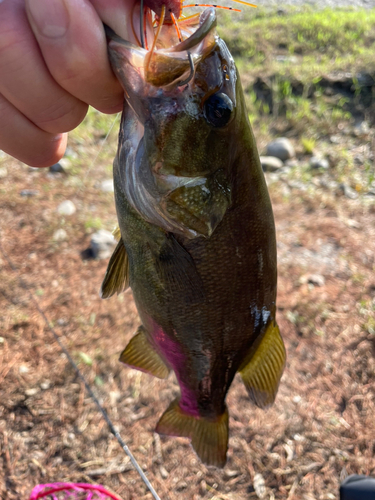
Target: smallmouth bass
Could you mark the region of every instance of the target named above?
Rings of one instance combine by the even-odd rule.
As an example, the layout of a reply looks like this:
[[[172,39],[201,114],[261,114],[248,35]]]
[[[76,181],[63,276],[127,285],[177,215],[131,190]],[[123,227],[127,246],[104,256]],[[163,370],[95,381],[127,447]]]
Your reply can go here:
[[[208,8],[186,31],[184,40],[173,45],[172,27],[164,27],[154,50],[147,51],[120,38],[112,30],[107,31],[111,64],[124,89],[125,100],[114,167],[115,200],[119,226],[119,242],[110,260],[101,292],[104,299],[131,287],[142,324],[119,358],[125,364],[160,378],[166,378],[171,370],[175,371],[181,393],[160,418],[155,431],[163,434],[190,438],[193,448],[204,463],[220,467],[225,465],[228,442],[228,412],[225,402],[227,392],[236,373],[240,373],[252,402],[263,409],[273,403],[285,363],[285,350],[275,318],[277,274],[275,229],[271,204],[244,102],[240,78],[228,48],[215,32],[216,16],[214,9]]]

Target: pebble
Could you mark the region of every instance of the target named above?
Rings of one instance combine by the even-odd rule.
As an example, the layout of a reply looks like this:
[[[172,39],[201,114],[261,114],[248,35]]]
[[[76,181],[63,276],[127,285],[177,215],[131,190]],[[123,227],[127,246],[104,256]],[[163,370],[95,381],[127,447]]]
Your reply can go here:
[[[0,344],[3,344],[5,341],[4,337],[0,337]]]
[[[106,230],[102,229],[92,235],[91,240],[91,247],[93,258],[100,259],[105,259],[109,258],[112,254],[113,250],[117,243],[112,233]]]
[[[285,161],[295,156],[295,151],[293,146],[291,142],[286,138],[282,137],[270,142],[267,146],[266,151],[267,156],[273,156],[278,158],[283,161]]]
[[[260,160],[262,167],[263,171],[268,172],[274,172],[278,170],[283,167],[283,163],[282,160],[274,156],[260,156]]]
[[[113,179],[107,179],[103,181],[102,181],[100,185],[100,189],[104,192],[114,192],[114,188]]]
[[[59,162],[60,164],[64,170],[68,170],[70,167],[71,169],[72,163],[69,159],[65,157],[61,159],[60,160]]]
[[[65,200],[58,206],[57,211],[60,215],[64,215],[68,216],[72,215],[76,212],[76,208],[74,204],[71,200]]]
[[[5,167],[0,167],[0,178],[5,178],[8,174],[7,168]]]
[[[65,170],[60,162],[57,163],[49,167],[49,171],[52,173],[65,173]]]
[[[166,470],[164,466],[160,466],[159,468],[160,474],[163,479],[167,479],[169,475],[168,471]]]
[[[53,235],[53,241],[57,242],[64,241],[66,240],[68,236],[66,231],[64,229],[60,228],[61,229],[56,230]]]
[[[347,198],[352,199],[357,199],[358,197],[358,193],[352,188],[348,185],[344,183],[340,183],[342,184],[339,184],[338,188]]]
[[[316,156],[312,156],[310,159],[310,160],[309,164],[312,169],[323,169],[327,170],[329,167],[329,163],[327,159],[318,157]]]
[[[33,388],[27,389],[25,391],[25,395],[31,397],[29,396],[33,396],[35,395],[39,392],[39,388],[35,388],[37,387]]]
[[[19,368],[19,372],[20,374],[24,374],[29,372],[29,368],[27,366],[23,365],[22,364]]]
[[[40,384],[41,389],[44,390],[48,390],[50,388],[51,384],[49,380],[47,380],[45,381]]]
[[[319,287],[324,286],[325,282],[325,277],[319,274],[306,274],[302,276],[301,276],[299,280],[300,284],[306,284],[308,283]]]
[[[36,196],[40,193],[39,192],[38,190],[33,190],[25,189],[21,191],[20,194],[23,197],[31,197]]]
[[[77,152],[73,150],[70,146],[67,146],[64,156],[65,157],[69,157],[74,159],[78,157],[78,156]]]

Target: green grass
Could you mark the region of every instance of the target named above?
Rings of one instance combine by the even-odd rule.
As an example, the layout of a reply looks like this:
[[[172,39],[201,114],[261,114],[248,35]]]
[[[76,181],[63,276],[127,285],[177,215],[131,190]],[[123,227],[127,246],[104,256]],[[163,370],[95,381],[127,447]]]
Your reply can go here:
[[[306,10],[281,16],[275,13],[245,8],[239,18],[232,13],[220,13],[219,22],[219,33],[227,43],[233,55],[246,72],[255,74],[287,70],[292,74],[310,79],[315,74],[320,76],[323,70],[336,71],[355,70],[356,67],[366,68],[368,62],[374,69],[375,31],[375,10],[346,11],[326,9],[319,11]],[[275,59],[276,55],[293,56],[286,63]]]

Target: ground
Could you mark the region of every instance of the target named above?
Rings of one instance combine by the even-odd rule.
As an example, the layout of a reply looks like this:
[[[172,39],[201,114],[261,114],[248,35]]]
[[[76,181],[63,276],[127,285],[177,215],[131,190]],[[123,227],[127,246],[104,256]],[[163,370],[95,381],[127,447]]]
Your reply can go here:
[[[336,179],[335,166],[328,172],[308,173],[307,167],[294,167],[284,174],[267,174],[277,227],[279,278],[277,316],[289,358],[274,407],[265,412],[251,405],[241,381],[236,378],[229,392],[230,432],[228,462],[223,471],[201,465],[186,439],[160,437],[154,433],[155,423],[179,390],[173,375],[163,382],[120,365],[118,357],[140,323],[130,291],[105,301],[99,298],[98,292],[108,261],[87,259],[91,233],[101,227],[111,230],[116,220],[112,193],[102,191],[101,182],[109,178],[116,140],[116,126],[104,143],[108,123],[92,111],[82,129],[72,134],[65,175],[30,168],[4,155],[0,159],[2,170],[0,208],[1,231],[0,236],[0,497],[5,500],[27,500],[33,485],[55,481],[98,482],[118,493],[124,500],[151,498],[64,355],[37,307],[43,310],[162,499],[225,500],[265,499],[316,500],[337,499],[340,480],[352,473],[375,475],[375,380],[375,197],[359,187],[353,200],[325,178]],[[71,216],[60,216],[56,210],[61,201],[71,199],[78,210]],[[351,156],[372,138],[370,131],[365,138],[353,135]],[[62,228],[67,232],[67,241],[54,241],[55,231]],[[255,127],[261,149],[264,133]],[[30,196],[20,196],[23,189],[36,191]],[[299,153],[302,166],[305,153]],[[297,169],[305,173],[302,181]]]

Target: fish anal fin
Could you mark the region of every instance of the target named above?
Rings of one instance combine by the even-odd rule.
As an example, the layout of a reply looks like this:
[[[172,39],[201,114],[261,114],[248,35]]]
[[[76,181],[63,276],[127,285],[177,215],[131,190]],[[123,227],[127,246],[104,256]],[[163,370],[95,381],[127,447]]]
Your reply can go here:
[[[251,400],[260,408],[266,408],[273,404],[276,397],[279,384],[286,362],[286,354],[284,344],[280,334],[278,326],[276,322],[271,320],[267,325],[259,343],[256,348],[252,348],[239,369],[242,378]]]
[[[214,466],[221,468],[225,466],[228,443],[228,412],[226,408],[224,413],[213,420],[209,420],[202,417],[195,417],[186,413],[180,408],[178,399],[175,399],[159,420],[156,429],[157,433],[171,436],[186,437],[190,439],[193,448],[202,462],[207,465]]]
[[[136,335],[132,338],[127,346],[120,356],[120,361],[132,367],[161,379],[166,379],[170,371],[170,370],[148,340],[144,327],[140,326],[137,331]]]
[[[110,297],[116,293],[118,294],[126,290],[129,285],[129,259],[124,245],[122,239],[120,239],[110,259],[100,292],[100,296],[105,299]]]

